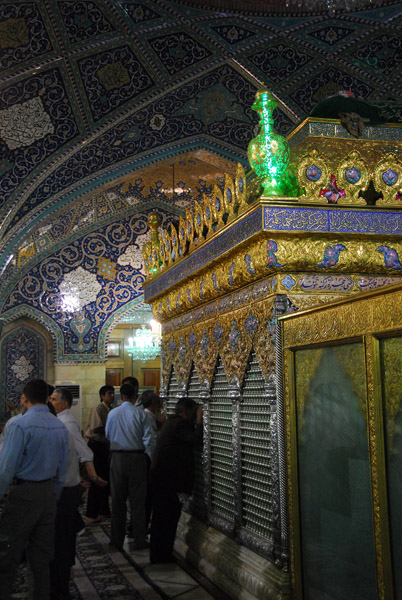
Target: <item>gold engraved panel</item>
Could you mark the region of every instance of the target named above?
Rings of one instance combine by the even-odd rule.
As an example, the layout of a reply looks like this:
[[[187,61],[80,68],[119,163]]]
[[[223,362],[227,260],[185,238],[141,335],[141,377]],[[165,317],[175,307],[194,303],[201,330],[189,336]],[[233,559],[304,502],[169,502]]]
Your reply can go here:
[[[376,204],[379,206],[386,205],[396,205],[400,206],[402,195],[402,162],[393,152],[385,156],[378,164],[376,167],[374,177],[374,184],[377,191],[381,191],[383,195],[383,199],[379,199]]]
[[[319,153],[317,149],[313,148],[302,158],[298,166],[297,171],[298,180],[301,187],[305,189],[305,194],[299,197],[299,202],[318,203],[322,203],[323,201],[319,194],[320,189],[325,187],[329,180],[330,172],[325,157]]]
[[[387,294],[384,289],[382,293],[378,292],[368,295],[356,296],[355,300],[359,302],[359,311],[355,310],[355,305],[343,301],[337,306],[325,309],[313,309],[307,312],[297,320],[290,318],[284,330],[284,344],[287,348],[307,343],[315,343],[362,335],[378,330],[388,330],[402,327],[402,308],[401,304],[402,296],[401,292],[391,290]]]

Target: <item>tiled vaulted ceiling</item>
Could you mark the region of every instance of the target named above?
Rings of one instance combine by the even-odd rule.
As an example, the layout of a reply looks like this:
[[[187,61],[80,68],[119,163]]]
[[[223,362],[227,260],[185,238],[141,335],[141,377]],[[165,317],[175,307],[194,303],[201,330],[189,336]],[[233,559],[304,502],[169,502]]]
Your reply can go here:
[[[276,129],[285,135],[323,98],[341,88],[350,89],[369,101],[382,102],[398,98],[402,77],[402,4],[394,2],[373,2],[374,8],[345,13],[305,13],[286,8],[286,2],[174,2],[167,0],[40,0],[30,1],[0,2],[0,60],[2,85],[0,99],[0,266],[3,276],[17,268],[16,251],[42,236],[51,244],[45,234],[52,224],[66,236],[72,234],[71,215],[81,214],[82,222],[93,224],[134,203],[180,205],[180,199],[199,196],[215,177],[233,169],[236,160],[247,164],[246,150],[258,120],[251,107],[255,92],[262,80],[281,101],[275,115]],[[101,194],[107,198],[98,212],[94,207]],[[89,207],[86,213],[80,206],[83,197]]]

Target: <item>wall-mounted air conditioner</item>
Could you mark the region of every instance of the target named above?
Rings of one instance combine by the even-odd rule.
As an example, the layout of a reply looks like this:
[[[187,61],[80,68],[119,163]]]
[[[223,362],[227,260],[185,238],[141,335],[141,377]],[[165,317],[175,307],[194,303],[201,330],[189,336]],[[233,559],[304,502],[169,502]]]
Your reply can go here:
[[[72,402],[71,412],[82,430],[82,403],[81,384],[77,384],[73,382],[58,381],[54,383],[56,388],[65,388],[69,390],[72,394],[73,398],[73,404]]]

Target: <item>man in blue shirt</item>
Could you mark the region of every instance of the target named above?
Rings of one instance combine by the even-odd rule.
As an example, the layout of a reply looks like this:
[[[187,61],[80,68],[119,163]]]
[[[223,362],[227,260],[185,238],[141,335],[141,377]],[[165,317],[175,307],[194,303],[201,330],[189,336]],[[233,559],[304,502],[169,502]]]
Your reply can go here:
[[[147,486],[147,470],[146,453],[151,459],[156,441],[156,437],[150,421],[143,408],[135,405],[138,390],[125,383],[120,389],[122,404],[118,407],[110,411],[107,418],[105,431],[107,437],[110,441],[111,458],[110,477],[111,493],[112,497],[111,544],[120,550],[122,549],[126,530],[126,503],[128,498],[130,503],[131,519],[133,530],[133,544],[135,549],[146,548],[145,505]]]
[[[48,393],[47,382],[36,378],[25,385],[22,396],[22,401],[27,404],[28,409],[25,415],[13,422],[8,431],[0,456],[0,500],[9,486],[10,491],[0,522],[0,600],[8,600],[11,596],[12,584],[25,549],[31,573],[30,582],[31,589],[29,596],[35,600],[48,600],[50,595],[49,576],[49,563],[53,554],[54,524],[56,513],[56,500],[62,489],[67,462],[68,448],[68,434],[65,427],[49,410],[46,404]]]

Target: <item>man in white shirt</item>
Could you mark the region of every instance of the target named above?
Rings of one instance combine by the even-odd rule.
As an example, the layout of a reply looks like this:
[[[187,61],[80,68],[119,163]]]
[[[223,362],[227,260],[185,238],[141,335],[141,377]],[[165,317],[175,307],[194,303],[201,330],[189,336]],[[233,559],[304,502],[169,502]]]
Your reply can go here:
[[[80,519],[78,509],[82,493],[79,463],[84,463],[90,479],[94,484],[106,485],[106,481],[97,476],[93,463],[93,453],[88,447],[83,438],[78,424],[70,410],[72,403],[72,394],[67,388],[56,388],[52,394],[50,400],[56,412],[57,417],[65,426],[69,434],[69,451],[67,472],[62,494],[58,503],[56,520],[55,541],[55,552],[54,559],[51,565],[51,599],[69,598],[69,588],[70,571],[75,562],[76,537],[77,533],[77,523]]]
[[[127,511],[126,504],[128,498],[130,503],[131,519],[133,530],[133,544],[136,549],[146,548],[145,504],[147,485],[147,470],[146,453],[151,459],[156,441],[156,437],[149,419],[142,407],[135,406],[138,390],[125,383],[120,389],[122,405],[110,411],[106,423],[106,436],[110,441],[110,447],[112,455],[110,471],[110,479],[112,499],[112,521],[111,544],[121,551],[125,536]]]

